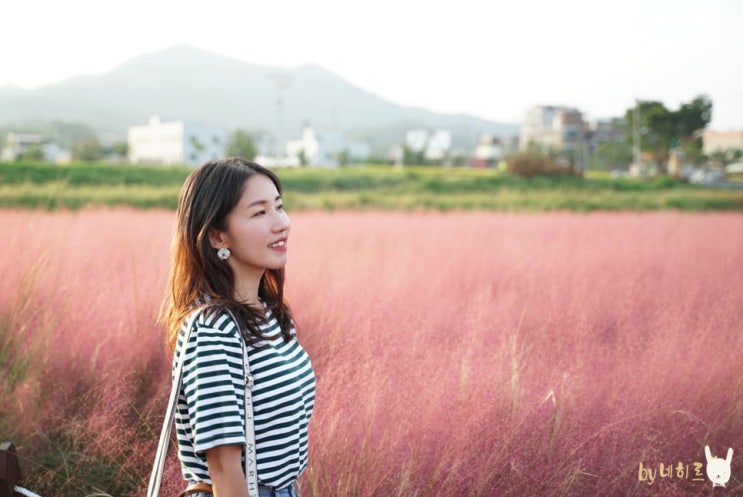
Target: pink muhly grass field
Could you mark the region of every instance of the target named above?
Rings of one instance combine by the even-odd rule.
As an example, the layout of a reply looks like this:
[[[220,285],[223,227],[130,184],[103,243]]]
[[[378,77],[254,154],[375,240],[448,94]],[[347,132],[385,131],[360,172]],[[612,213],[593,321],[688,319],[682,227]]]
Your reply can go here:
[[[693,481],[694,462],[704,463],[704,444],[719,456],[733,446],[732,476],[725,495],[743,491],[743,362],[743,216],[739,214],[662,213],[514,214],[295,213],[289,245],[288,290],[302,341],[312,357],[317,376],[317,405],[311,428],[310,467],[303,477],[303,496],[492,496],[699,495],[712,489],[710,480]],[[0,391],[4,400],[0,418],[0,439],[15,439],[21,454],[66,454],[51,472],[34,469],[34,461],[22,462],[33,478],[26,486],[43,495],[80,495],[94,477],[112,484],[96,487],[112,495],[143,495],[169,389],[169,363],[155,319],[166,277],[173,212],[118,209],[52,213],[13,211],[0,212],[6,248],[0,262]],[[639,469],[679,463],[691,467],[690,474],[642,481]],[[182,486],[174,460],[169,468],[164,492],[174,493]]]

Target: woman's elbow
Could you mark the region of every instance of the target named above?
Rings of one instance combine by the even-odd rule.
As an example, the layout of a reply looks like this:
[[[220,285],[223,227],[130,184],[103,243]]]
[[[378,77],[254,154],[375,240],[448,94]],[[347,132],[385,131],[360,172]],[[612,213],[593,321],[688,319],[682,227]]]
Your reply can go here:
[[[242,446],[238,445],[223,445],[212,448],[206,451],[206,456],[210,478],[213,484],[218,485],[220,481],[224,481],[232,473],[236,471],[242,472],[242,463],[241,458],[242,450]]]

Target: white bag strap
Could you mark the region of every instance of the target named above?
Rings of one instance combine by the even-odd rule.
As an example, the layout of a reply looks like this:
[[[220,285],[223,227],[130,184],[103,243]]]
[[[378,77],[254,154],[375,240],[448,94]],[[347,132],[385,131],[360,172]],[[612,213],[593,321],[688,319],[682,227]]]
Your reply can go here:
[[[250,372],[249,365],[248,349],[244,339],[241,336],[241,340],[243,355],[243,365],[245,382],[244,395],[245,429],[246,436],[245,455],[245,468],[244,468],[249,497],[259,497],[255,434],[254,421],[254,414],[252,400],[252,390],[254,383],[254,379]],[[229,309],[228,311],[239,331],[238,321]]]
[[[172,383],[170,397],[163,424],[147,492],[147,497],[158,497],[164,471],[164,467],[170,442],[170,435],[174,420],[177,401],[183,378],[183,366],[185,359],[185,353],[195,321],[202,309],[193,312],[188,321],[184,336],[183,347],[177,361]],[[246,440],[245,455],[245,466],[246,482],[250,497],[258,497],[257,468],[255,441],[254,416],[252,402],[253,377],[250,373],[247,346],[242,338],[243,362],[245,379],[244,400]],[[233,314],[228,311],[235,324],[239,331],[238,323]]]
[[[190,315],[184,336],[183,347],[177,361],[172,383],[170,396],[163,424],[153,467],[148,487],[147,497],[158,497],[170,442],[170,437],[172,426],[174,422],[175,410],[180,389],[182,382],[182,373],[186,350],[195,321],[201,311],[201,308]]]

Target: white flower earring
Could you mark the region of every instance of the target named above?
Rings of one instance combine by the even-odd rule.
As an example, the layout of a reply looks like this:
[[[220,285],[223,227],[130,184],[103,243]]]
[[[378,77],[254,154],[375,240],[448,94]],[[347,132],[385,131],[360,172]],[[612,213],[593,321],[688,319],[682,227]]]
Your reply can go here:
[[[217,251],[217,256],[223,261],[225,261],[230,257],[231,253],[229,249],[225,247],[221,248]]]

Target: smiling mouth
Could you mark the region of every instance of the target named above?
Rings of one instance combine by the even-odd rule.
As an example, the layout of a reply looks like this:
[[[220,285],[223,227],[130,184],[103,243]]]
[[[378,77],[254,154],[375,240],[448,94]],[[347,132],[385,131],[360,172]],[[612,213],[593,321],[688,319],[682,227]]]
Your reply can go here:
[[[286,245],[286,240],[282,240],[278,241],[268,245],[269,248],[274,248],[285,247]]]

